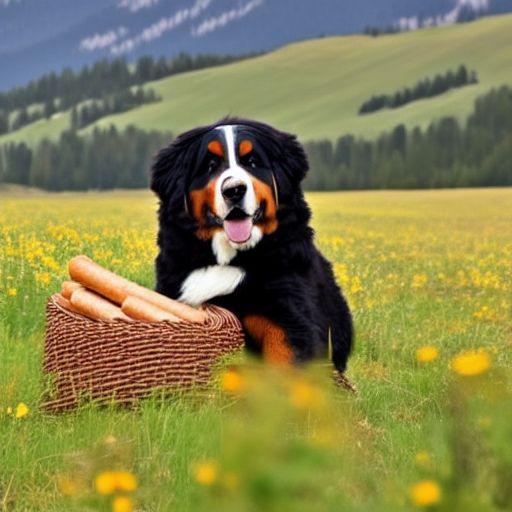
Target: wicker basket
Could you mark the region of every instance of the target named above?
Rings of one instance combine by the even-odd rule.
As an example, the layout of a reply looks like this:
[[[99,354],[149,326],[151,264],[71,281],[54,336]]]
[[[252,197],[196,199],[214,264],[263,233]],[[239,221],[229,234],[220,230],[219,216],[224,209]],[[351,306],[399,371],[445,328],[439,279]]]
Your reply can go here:
[[[182,322],[176,324],[169,322],[129,322],[122,320],[110,322],[92,320],[62,308],[52,295],[47,304],[47,321],[43,371],[52,377],[52,390],[43,405],[46,410],[54,412],[74,408],[82,399],[91,399],[101,403],[113,400],[123,403],[129,403],[158,389],[168,389],[180,385],[205,385],[210,380],[212,367],[220,358],[241,348],[244,342],[242,326],[236,317],[227,310],[210,305],[205,306],[209,314],[205,324]]]

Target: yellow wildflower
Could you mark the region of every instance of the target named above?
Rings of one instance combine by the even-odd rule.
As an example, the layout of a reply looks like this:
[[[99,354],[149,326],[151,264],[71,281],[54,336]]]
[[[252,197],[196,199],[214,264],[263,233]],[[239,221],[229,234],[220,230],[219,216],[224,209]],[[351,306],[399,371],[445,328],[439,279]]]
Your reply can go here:
[[[343,287],[347,286],[349,282],[350,278],[349,278],[347,265],[342,263],[335,263],[334,267],[335,275],[336,278],[340,285]]]
[[[481,374],[488,370],[490,367],[490,360],[489,356],[486,352],[474,350],[469,350],[461,353],[452,359],[451,368],[460,375],[465,376],[473,376]]]
[[[58,264],[52,256],[42,256],[41,259],[42,264],[47,267],[54,271],[59,271],[59,266]]]
[[[95,482],[95,488],[98,493],[104,495],[108,494],[112,494],[116,489],[116,483],[115,472],[102,472],[96,477]]]
[[[120,491],[130,492],[136,490],[137,486],[137,479],[132,473],[125,471],[105,471],[98,475],[95,480],[95,488],[98,493],[105,495]]]
[[[223,390],[228,393],[236,394],[241,392],[245,386],[243,379],[239,372],[232,370],[228,370],[222,374],[221,381],[221,386]]]
[[[416,358],[419,362],[426,363],[434,361],[438,356],[438,351],[437,347],[433,346],[424,346],[417,349],[416,352]]]
[[[116,476],[117,480],[117,489],[121,491],[131,492],[136,490],[138,485],[136,477],[132,473],[125,471],[118,471]]]
[[[35,272],[35,278],[36,282],[45,286],[49,284],[51,280],[51,275],[47,272]]]
[[[196,464],[193,470],[194,479],[200,484],[206,486],[211,486],[216,482],[218,474],[218,469],[217,464],[213,461],[203,461],[203,462]]]
[[[16,418],[21,418],[28,414],[29,410],[28,406],[25,403],[21,402],[17,405],[15,413],[15,415]]]
[[[12,287],[7,289],[7,296],[12,297],[18,296],[17,295],[17,289]]]
[[[439,503],[441,499],[441,489],[439,485],[435,481],[431,480],[424,480],[417,483],[413,486],[410,491],[411,498],[413,502],[416,506],[430,506]]]
[[[473,313],[473,317],[479,319],[479,320],[490,321],[494,321],[498,319],[498,315],[491,309],[488,306],[484,305],[481,308]]]
[[[428,277],[424,274],[415,274],[413,277],[411,285],[412,288],[421,288],[425,286],[428,280]]]
[[[356,294],[361,292],[363,289],[361,281],[359,277],[357,276],[356,276],[352,278],[351,286],[350,290],[352,294]]]
[[[131,512],[134,508],[134,503],[133,499],[127,496],[117,496],[113,499],[112,506],[112,512]]]

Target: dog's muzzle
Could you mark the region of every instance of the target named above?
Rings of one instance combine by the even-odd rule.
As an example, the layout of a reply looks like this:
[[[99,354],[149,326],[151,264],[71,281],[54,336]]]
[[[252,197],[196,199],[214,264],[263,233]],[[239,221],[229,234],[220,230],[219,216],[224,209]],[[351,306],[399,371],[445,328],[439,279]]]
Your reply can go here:
[[[224,199],[230,206],[235,206],[242,202],[246,194],[247,190],[247,184],[243,181],[238,178],[232,177],[227,177],[223,182],[221,188],[221,192]]]

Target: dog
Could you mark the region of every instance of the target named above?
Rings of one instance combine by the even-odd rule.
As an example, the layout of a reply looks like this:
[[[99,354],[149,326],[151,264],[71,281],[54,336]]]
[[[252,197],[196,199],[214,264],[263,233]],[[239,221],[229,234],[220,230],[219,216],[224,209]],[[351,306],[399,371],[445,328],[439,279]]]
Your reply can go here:
[[[156,259],[156,290],[169,297],[195,306],[207,302],[227,308],[241,320],[245,331],[247,348],[262,355],[264,360],[278,364],[297,364],[330,354],[336,370],[343,373],[353,344],[353,325],[350,310],[335,280],[331,265],[314,245],[314,233],[309,224],[311,213],[300,187],[309,167],[305,151],[294,136],[257,121],[238,118],[226,118],[214,124],[197,128],[180,135],[168,146],[158,152],[151,168],[150,187],[160,199],[158,243],[159,253]]]

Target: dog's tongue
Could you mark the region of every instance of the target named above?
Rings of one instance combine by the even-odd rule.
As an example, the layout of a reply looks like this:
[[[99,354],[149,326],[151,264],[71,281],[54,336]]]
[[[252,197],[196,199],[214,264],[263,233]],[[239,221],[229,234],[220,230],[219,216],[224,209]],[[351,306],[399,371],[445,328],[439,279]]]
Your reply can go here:
[[[252,220],[249,216],[248,218],[235,220],[224,220],[223,226],[226,234],[231,241],[234,242],[239,243],[247,241],[251,237],[252,224]]]

